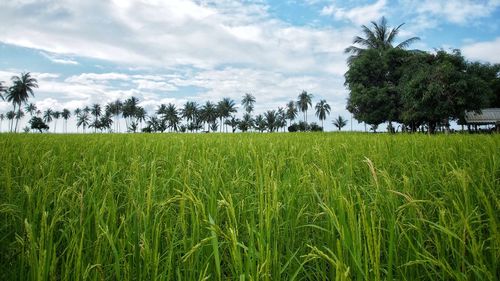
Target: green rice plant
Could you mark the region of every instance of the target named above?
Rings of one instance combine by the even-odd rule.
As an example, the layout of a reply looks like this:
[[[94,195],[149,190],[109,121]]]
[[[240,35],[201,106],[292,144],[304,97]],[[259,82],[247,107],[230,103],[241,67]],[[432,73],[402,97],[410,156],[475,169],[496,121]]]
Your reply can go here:
[[[24,135],[0,134],[0,280],[371,280],[499,280],[500,242],[500,188],[500,137],[496,135],[376,135],[358,133],[248,134],[167,134]]]

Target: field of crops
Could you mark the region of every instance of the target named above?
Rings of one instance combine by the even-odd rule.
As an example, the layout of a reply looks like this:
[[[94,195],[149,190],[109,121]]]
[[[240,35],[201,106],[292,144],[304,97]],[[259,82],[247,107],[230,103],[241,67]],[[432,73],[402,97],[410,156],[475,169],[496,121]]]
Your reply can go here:
[[[500,280],[500,136],[451,135],[447,136],[344,134],[277,134],[266,134],[40,135],[34,134],[0,135],[0,280]]]

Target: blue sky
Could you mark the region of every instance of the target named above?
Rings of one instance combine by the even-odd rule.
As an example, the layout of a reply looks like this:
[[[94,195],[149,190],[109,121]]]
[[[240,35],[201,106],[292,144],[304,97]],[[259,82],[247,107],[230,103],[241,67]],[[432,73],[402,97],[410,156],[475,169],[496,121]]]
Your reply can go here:
[[[42,111],[49,107],[58,110],[69,109],[136,96],[151,114],[160,103],[172,102],[180,106],[188,100],[194,100],[201,104],[208,100],[215,101],[228,96],[239,103],[243,94],[249,92],[256,96],[256,114],[283,106],[304,90],[314,94],[313,104],[325,98],[332,107],[332,113],[325,123],[326,130],[334,130],[330,120],[339,115],[350,118],[345,106],[348,93],[344,86],[343,75],[347,68],[343,51],[360,32],[360,27],[385,16],[392,27],[404,23],[398,40],[418,35],[422,39],[411,47],[426,50],[460,48],[467,59],[500,64],[500,0],[481,1],[465,0],[336,1],[332,0],[254,0],[240,1],[218,0],[86,0],[11,0],[3,3],[0,12],[0,80],[9,85],[11,76],[27,71],[32,72],[41,85],[32,99]],[[0,114],[10,110],[12,105],[0,101]],[[315,120],[314,112],[310,109],[308,120]],[[354,122],[355,129],[362,126]]]

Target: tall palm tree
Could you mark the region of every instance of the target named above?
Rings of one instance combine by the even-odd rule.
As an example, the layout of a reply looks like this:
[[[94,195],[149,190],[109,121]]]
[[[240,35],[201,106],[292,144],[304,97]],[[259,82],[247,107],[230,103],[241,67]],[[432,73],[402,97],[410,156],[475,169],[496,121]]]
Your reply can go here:
[[[322,123],[323,130],[324,130],[323,123],[323,122],[326,118],[326,115],[329,115],[331,109],[328,103],[324,99],[317,103],[315,107],[316,111],[316,115]]]
[[[243,107],[244,107],[246,112],[250,114],[253,110],[254,108],[254,104],[256,101],[255,97],[251,94],[246,92],[242,99],[241,103]]]
[[[8,111],[6,114],[6,117],[9,122],[9,131],[12,132],[13,126],[13,121],[16,115],[15,111],[13,109],[12,111]]]
[[[25,114],[24,115],[24,111],[20,110],[19,109],[16,113],[15,117],[16,121],[16,126],[15,130],[17,133],[18,127],[17,129],[18,123],[18,121],[23,118]]]
[[[139,124],[139,130],[143,129],[142,128],[142,122],[145,122],[146,120],[147,115],[146,111],[143,107],[139,106],[136,109],[135,116],[136,120]]]
[[[293,101],[289,101],[286,107],[286,120],[287,118],[290,122],[289,124],[290,126],[292,121],[297,117],[298,111],[297,106],[296,108],[296,103]]]
[[[32,77],[28,71],[27,73],[22,73],[21,76],[13,76],[11,79],[13,83],[8,92],[6,96],[7,100],[12,103],[15,111],[16,111],[16,105],[19,112],[20,110],[21,104],[26,102],[31,94],[34,98],[34,88],[38,88],[38,83],[36,79]],[[17,129],[18,118],[16,121],[16,127]]]
[[[80,108],[76,108],[74,111],[74,115],[77,122],[78,120],[78,119],[83,112],[84,111]],[[77,126],[77,134],[78,132],[79,126]]]
[[[5,82],[1,81],[0,82],[0,99],[4,100],[3,93],[5,93],[7,91],[7,87],[6,87],[2,84]]]
[[[239,124],[238,127],[242,132],[246,132],[247,131],[251,128],[253,127],[255,121],[254,120],[250,114],[251,113],[245,113],[242,118],[242,119]]]
[[[36,113],[37,109],[36,105],[33,103],[28,103],[25,107],[25,111],[30,114],[31,117]]]
[[[209,101],[208,101],[202,106],[201,111],[201,117],[204,123],[210,124],[212,125],[216,122],[217,116],[217,112],[215,104]]]
[[[175,130],[173,131],[177,132],[180,121],[177,108],[176,108],[175,104],[169,103],[166,107],[165,113],[163,118],[167,123],[170,131]]]
[[[191,122],[196,123],[196,120],[195,120],[198,114],[199,109],[198,108],[198,104],[195,102],[191,101],[187,101],[181,110],[181,116],[186,119],[187,123]],[[192,133],[194,126],[189,126],[188,124],[188,129],[189,127]]]
[[[56,131],[57,121],[61,116],[61,112],[59,111],[55,111],[54,113],[53,111],[54,125],[54,134]]]
[[[93,104],[91,108],[91,113],[94,117],[94,124],[97,124],[100,116],[101,116],[102,112],[102,110],[100,104],[96,104],[98,103],[94,104]],[[96,132],[96,126],[94,126],[94,132]]]
[[[52,109],[48,108],[45,112],[44,110],[43,117],[43,121],[48,124],[51,122],[52,122],[53,118],[54,111]]]
[[[274,110],[269,110],[264,113],[265,123],[267,128],[269,132],[273,132],[278,128],[279,124],[279,117],[276,111]]]
[[[267,124],[266,125],[266,121],[263,115],[262,114],[258,114],[255,118],[254,123],[254,128],[258,131],[262,133],[266,128]]]
[[[81,126],[83,127],[83,133],[85,133],[85,129],[89,124],[90,120],[89,113],[84,110],[77,116],[77,128]]]
[[[113,102],[108,103],[106,106],[106,112],[109,112],[114,118],[115,127],[115,131],[118,132],[120,131],[119,122],[119,116],[122,112],[123,103],[118,99]]]
[[[297,106],[300,111],[303,112],[304,116],[304,122],[308,123],[307,122],[307,111],[310,105],[311,107],[312,105],[312,99],[313,95],[308,93],[307,92],[303,90],[301,94],[299,94],[297,102]]]
[[[70,117],[71,117],[71,113],[68,109],[64,108],[61,113],[61,117],[63,118],[64,122],[64,132],[67,133],[67,122]]]
[[[362,24],[362,32],[365,37],[356,36],[353,41],[353,45],[345,49],[345,53],[352,54],[348,59],[348,63],[351,64],[354,59],[368,49],[376,49],[383,51],[392,48],[404,49],[414,42],[419,40],[419,37],[412,37],[394,46],[394,42],[401,28],[405,23],[401,24],[395,28],[391,28],[387,26],[387,20],[383,16],[379,23],[371,21],[372,29]]]
[[[5,120],[5,116],[2,112],[0,115],[0,133],[2,130],[2,125],[4,118]]]
[[[133,96],[129,98],[123,103],[122,110],[122,115],[125,119],[127,128],[129,127],[129,124],[135,116],[135,115],[139,101],[136,97]]]
[[[337,118],[338,119],[333,120],[333,125],[339,129],[340,132],[342,128],[347,125],[348,120],[343,118],[343,117],[339,115]]]
[[[222,124],[224,124],[227,118],[231,116],[232,113],[236,113],[237,111],[235,102],[231,99],[226,97],[221,100],[217,105],[217,112],[218,110],[221,126],[221,133],[222,131]],[[226,133],[227,131],[227,124],[226,126]],[[221,120],[224,119],[224,122]]]

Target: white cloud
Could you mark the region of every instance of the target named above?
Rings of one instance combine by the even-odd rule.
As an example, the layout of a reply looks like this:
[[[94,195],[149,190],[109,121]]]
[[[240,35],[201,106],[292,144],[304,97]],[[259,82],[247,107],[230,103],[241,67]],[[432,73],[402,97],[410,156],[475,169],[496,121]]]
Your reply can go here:
[[[40,54],[41,54],[52,62],[58,64],[73,65],[77,65],[80,64],[76,61],[72,59],[68,58],[63,58],[53,55],[49,54],[45,52],[40,52]]]
[[[429,25],[437,19],[441,20],[442,19],[455,24],[465,24],[470,23],[477,19],[490,16],[500,5],[500,1],[496,0],[479,1],[475,0],[455,0],[451,1],[447,0],[401,0],[402,4],[404,5],[406,10],[410,11],[419,15],[421,23],[426,24],[426,21],[430,21]]]
[[[483,42],[479,42],[468,44],[462,47],[462,51],[464,55],[467,59],[476,60],[492,63],[500,63],[500,37],[498,37],[492,41]]]
[[[364,24],[380,19],[384,14],[386,8],[387,0],[379,0],[373,4],[351,8],[346,8],[338,7],[338,5],[333,4],[323,7],[320,15],[325,15],[332,16],[338,20],[347,20],[352,22],[358,25]]]

